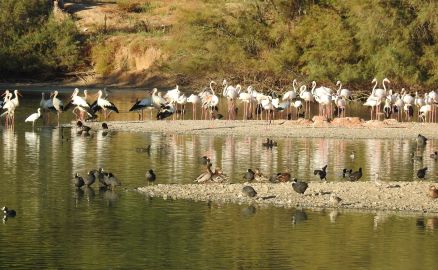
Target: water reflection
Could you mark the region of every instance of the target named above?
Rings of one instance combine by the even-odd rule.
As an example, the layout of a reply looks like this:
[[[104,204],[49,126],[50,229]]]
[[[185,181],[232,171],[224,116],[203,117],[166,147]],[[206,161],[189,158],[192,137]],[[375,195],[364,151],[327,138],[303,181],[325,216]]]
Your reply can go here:
[[[48,164],[52,169],[68,166],[71,173],[79,172],[82,176],[92,169],[103,167],[109,171],[114,171],[129,186],[133,184],[144,185],[144,173],[151,168],[158,172],[160,183],[190,183],[205,167],[197,161],[204,155],[211,158],[214,166],[221,167],[225,174],[230,175],[235,182],[243,182],[242,175],[248,168],[260,168],[264,175],[290,170],[293,177],[307,181],[318,180],[317,176],[313,175],[313,170],[318,169],[327,164],[327,177],[329,181],[346,181],[342,177],[343,168],[356,170],[361,167],[364,173],[362,181],[374,180],[375,174],[379,173],[380,177],[379,181],[409,181],[416,180],[416,172],[419,168],[428,167],[427,179],[432,180],[436,172],[437,161],[429,156],[435,151],[434,141],[417,151],[415,140],[380,140],[376,139],[360,140],[287,138],[278,140],[278,146],[270,149],[261,146],[265,139],[254,137],[238,137],[232,136],[222,137],[150,133],[139,133],[135,134],[119,133],[104,137],[98,134],[88,137],[77,135],[74,128],[43,128],[38,132],[24,132],[24,138],[7,129],[2,132],[2,149],[3,155],[2,166],[12,174],[16,173],[16,163],[21,161],[34,166]],[[423,158],[417,161],[412,160],[411,155],[413,150]],[[150,151],[144,153],[136,150],[151,145]],[[17,151],[28,154],[18,160]],[[349,154],[355,151],[355,158],[351,159]],[[56,171],[51,169],[52,175],[56,177]],[[44,153],[44,159],[40,158],[40,153]]]
[[[18,140],[17,135],[14,131],[10,129],[5,129],[7,130],[3,130],[2,134],[3,134],[2,138],[3,144],[3,162],[2,162],[4,170],[6,170],[12,174],[16,173],[17,153],[17,144]]]
[[[297,225],[295,224],[303,223],[309,218],[304,210],[295,210],[295,211],[292,216],[292,224]]]
[[[277,140],[279,145],[271,149],[262,148],[262,143],[267,138],[229,136],[223,137],[151,133],[109,133],[107,137],[99,132],[90,137],[76,136],[74,130],[38,127],[33,132],[19,120],[21,112],[17,115],[15,131],[1,130],[0,160],[2,187],[0,197],[5,204],[13,206],[19,215],[0,226],[0,259],[3,268],[85,268],[89,269],[110,268],[206,269],[214,265],[221,269],[286,269],[311,267],[325,269],[372,269],[435,269],[438,246],[435,235],[438,217],[401,216],[385,212],[369,213],[349,213],[338,209],[316,212],[305,209],[288,209],[178,200],[152,199],[123,189],[101,190],[95,184],[90,188],[75,189],[71,182],[75,171],[84,176],[90,169],[101,167],[114,172],[127,189],[146,185],[144,174],[151,167],[157,174],[157,183],[191,183],[203,168],[198,158],[207,155],[237,182],[243,182],[242,175],[248,168],[259,168],[266,175],[291,169],[291,174],[301,180],[317,180],[312,171],[328,164],[329,181],[343,181],[339,175],[343,168],[363,168],[364,175],[361,181],[371,180],[375,171],[381,174],[381,181],[397,180],[416,181],[415,168],[429,167],[428,181],[436,174],[436,161],[428,157],[436,148],[437,142],[433,139],[423,148],[417,150],[415,140],[365,140],[286,138]],[[139,153],[134,149],[151,144],[150,154]],[[424,158],[420,161],[413,161],[410,155],[414,151]],[[23,100],[23,108],[32,107]],[[351,151],[355,151],[355,159],[350,158]],[[72,115],[63,114],[64,121]]]

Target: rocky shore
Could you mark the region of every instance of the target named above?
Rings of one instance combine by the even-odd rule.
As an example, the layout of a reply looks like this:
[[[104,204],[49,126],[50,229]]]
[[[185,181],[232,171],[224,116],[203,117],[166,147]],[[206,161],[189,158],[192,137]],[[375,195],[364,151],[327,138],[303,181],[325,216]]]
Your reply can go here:
[[[309,186],[304,194],[298,194],[292,188],[291,183],[255,183],[233,184],[161,184],[141,187],[137,190],[151,197],[161,197],[165,199],[182,199],[208,202],[268,205],[289,208],[297,207],[310,208],[335,208],[365,210],[385,210],[430,213],[438,213],[438,199],[433,199],[428,196],[429,186],[435,184],[431,182],[394,182],[377,184],[373,182],[309,182]],[[256,197],[248,197],[242,191],[243,187],[249,185],[257,191]],[[334,196],[341,198],[340,203],[330,198]]]

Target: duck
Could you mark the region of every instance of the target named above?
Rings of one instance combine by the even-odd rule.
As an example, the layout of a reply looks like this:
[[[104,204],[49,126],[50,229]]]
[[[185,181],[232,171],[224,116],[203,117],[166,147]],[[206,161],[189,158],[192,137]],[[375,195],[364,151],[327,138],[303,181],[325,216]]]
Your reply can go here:
[[[355,158],[355,153],[353,150],[350,155],[350,158],[353,159]]]
[[[250,181],[254,180],[255,178],[255,173],[256,172],[252,171],[252,169],[248,169],[247,172],[246,171],[243,177],[245,180]]]
[[[152,183],[156,180],[156,176],[153,170],[151,169],[149,169],[146,173],[145,175],[146,179],[148,181],[148,185],[150,183]]]
[[[277,142],[274,141],[268,138],[267,138],[266,142],[262,143],[262,146],[267,148],[271,148],[275,146],[277,146]]]
[[[282,173],[278,173],[277,176],[277,182],[286,182],[290,181],[291,177],[291,174],[288,172],[284,172]]]
[[[82,121],[78,120],[80,121],[77,121],[76,125],[81,131],[88,132],[91,130],[91,127],[87,126],[82,123]]]
[[[308,187],[308,184],[306,182],[300,181],[295,178],[293,178],[292,183],[292,187],[294,191],[300,194],[304,194],[304,193]]]
[[[210,179],[214,182],[221,183],[227,182],[229,181],[229,177],[225,174],[223,172],[220,167],[216,167],[214,173],[213,171],[212,179]]]
[[[256,196],[257,194],[257,193],[253,187],[249,186],[244,186],[242,189],[242,193],[244,196],[251,197],[251,198]]]
[[[257,168],[256,167],[255,172],[254,180],[258,182],[267,182],[268,180],[268,178],[264,175],[261,173],[259,168]]]
[[[90,187],[95,181],[96,179],[95,174],[95,170],[92,170],[88,172],[87,176],[84,180],[84,184],[86,187]]]
[[[438,158],[438,152],[436,151],[433,152],[435,153],[430,154],[430,157],[433,159],[437,160]]]
[[[94,170],[95,179],[96,178],[99,182],[99,188],[102,189],[106,189],[106,185],[104,181],[105,175],[103,168],[98,168],[100,169]]]
[[[206,171],[198,176],[194,181],[195,182],[200,183],[204,183],[210,181],[213,175],[213,172],[211,170],[212,163],[207,163],[206,167]]]
[[[348,180],[354,182],[352,181],[356,181],[359,180],[362,176],[362,168],[359,168],[359,170],[354,172],[349,175]]]
[[[343,178],[347,178],[351,175],[353,170],[351,169],[347,170],[349,169],[344,168],[342,172],[342,176]]]
[[[103,130],[104,128],[105,130],[109,128],[108,127],[107,123],[104,122],[104,124],[103,122],[101,126]]]
[[[326,172],[327,165],[326,165],[320,170],[314,170],[314,175],[319,175],[321,181],[322,180],[327,180],[326,177],[327,173]]]
[[[429,188],[428,192],[428,196],[434,199],[437,198],[438,198],[438,190],[435,186],[431,185]]]
[[[78,188],[82,187],[83,185],[84,187],[84,181],[82,177],[78,175],[80,174],[76,173],[75,176],[74,185]]]
[[[120,186],[121,186],[121,182],[118,179],[113,173],[109,172],[104,179],[104,183],[113,190],[115,187]]]
[[[9,209],[5,206],[3,206],[2,210],[4,214],[5,217],[15,217],[16,215],[16,211],[12,209]]]
[[[426,167],[422,168],[417,171],[417,177],[421,179],[425,178],[426,172],[428,168]]]
[[[288,172],[285,172],[281,173],[274,173],[269,179],[269,181],[273,183],[286,182],[290,181],[291,177],[291,174]]]
[[[199,158],[199,162],[204,165],[205,165],[211,162],[210,158],[207,157],[207,156],[203,156]]]
[[[418,146],[422,146],[426,145],[428,139],[424,136],[420,134],[419,133],[416,139],[417,143]]]

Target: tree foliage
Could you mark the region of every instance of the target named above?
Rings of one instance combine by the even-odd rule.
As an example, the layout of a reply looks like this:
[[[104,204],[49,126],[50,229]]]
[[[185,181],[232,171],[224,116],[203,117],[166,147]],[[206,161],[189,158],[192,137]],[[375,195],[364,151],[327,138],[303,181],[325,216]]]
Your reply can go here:
[[[281,85],[282,79],[300,76],[314,80],[333,82],[340,79],[347,83],[368,83],[374,77],[388,77],[401,83],[431,86],[438,86],[438,17],[436,13],[438,5],[435,1],[411,0],[397,0],[393,1],[379,0],[348,1],[328,0],[255,0],[253,1],[204,1],[201,7],[194,9],[188,8],[179,19],[175,37],[169,41],[167,48],[171,58],[166,64],[173,72],[191,74],[207,74],[221,71],[225,74],[233,74],[237,77],[270,78]]]
[[[80,52],[78,33],[74,22],[70,19],[60,21],[55,19],[51,14],[51,8],[47,1],[43,0],[0,0],[0,63],[0,74],[5,77],[14,76],[37,76],[49,77],[57,73],[71,70],[78,64]]]

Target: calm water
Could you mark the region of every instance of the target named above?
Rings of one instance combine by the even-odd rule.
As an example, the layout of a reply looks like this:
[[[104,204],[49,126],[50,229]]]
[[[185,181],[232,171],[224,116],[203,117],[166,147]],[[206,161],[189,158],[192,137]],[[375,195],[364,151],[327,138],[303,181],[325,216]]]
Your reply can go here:
[[[245,169],[258,167],[266,174],[289,169],[297,178],[309,181],[317,179],[310,172],[328,163],[328,181],[341,181],[339,174],[343,167],[364,169],[363,181],[368,181],[373,173],[380,172],[383,180],[415,181],[415,170],[423,166],[429,166],[428,179],[434,181],[437,173],[436,162],[427,157],[436,149],[437,140],[416,154],[425,156],[423,162],[412,162],[410,156],[417,146],[410,140],[369,140],[279,139],[279,146],[271,150],[262,149],[261,144],[265,138],[220,137],[146,133],[132,134],[120,132],[103,135],[99,133],[92,137],[77,137],[73,129],[36,126],[35,132],[21,121],[39,105],[40,93],[34,95],[24,92],[25,97],[17,111],[15,131],[0,129],[0,177],[2,184],[0,190],[0,204],[10,206],[19,214],[0,225],[0,268],[56,268],[111,269],[115,268],[182,269],[283,269],[300,268],[323,269],[435,269],[438,240],[435,231],[438,225],[438,217],[407,216],[384,213],[352,213],[330,210],[316,212],[300,209],[261,208],[253,206],[150,199],[141,194],[123,189],[101,192],[96,188],[78,191],[71,185],[75,171],[83,175],[90,169],[102,167],[116,174],[128,190],[145,184],[144,174],[149,167],[157,171],[159,183],[191,183],[203,167],[198,162],[198,157],[205,155],[212,157],[213,163],[239,182]],[[130,92],[126,95],[115,94],[121,111],[129,110],[130,102],[143,93]],[[135,150],[149,144],[153,145],[150,155]],[[122,114],[117,117],[136,119],[136,114]],[[63,119],[64,123],[71,119],[71,114],[65,112]],[[352,150],[357,154],[353,161],[349,156]]]

